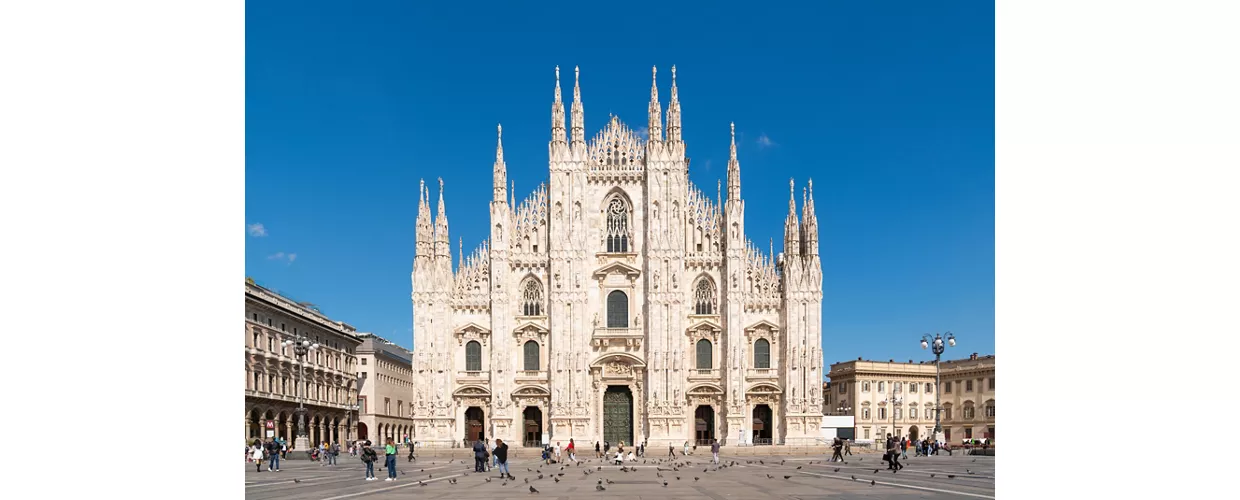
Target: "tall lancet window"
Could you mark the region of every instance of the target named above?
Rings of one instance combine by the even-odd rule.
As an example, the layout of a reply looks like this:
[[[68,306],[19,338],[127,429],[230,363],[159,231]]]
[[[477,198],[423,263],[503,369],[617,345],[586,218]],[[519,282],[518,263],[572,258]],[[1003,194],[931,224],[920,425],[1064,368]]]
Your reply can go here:
[[[466,371],[481,371],[481,346],[479,342],[475,341],[471,341],[466,344]]]
[[[754,360],[755,368],[766,369],[770,369],[770,343],[765,339],[758,339],[754,345]],[[844,387],[842,384],[841,389]]]
[[[535,279],[529,278],[525,283],[522,290],[523,296],[523,304],[522,311],[524,316],[541,316],[543,311],[542,306],[543,297],[541,284]]]
[[[716,295],[714,286],[708,278],[700,278],[695,288],[695,314],[702,315],[708,315],[715,314],[715,301]]]
[[[613,198],[609,204],[607,209],[606,244],[607,252],[611,253],[620,252],[628,252],[629,247],[628,228],[629,213],[623,201],[618,198]]]
[[[606,322],[607,328],[628,328],[628,297],[624,292],[617,290],[609,293],[607,297],[607,318]]]

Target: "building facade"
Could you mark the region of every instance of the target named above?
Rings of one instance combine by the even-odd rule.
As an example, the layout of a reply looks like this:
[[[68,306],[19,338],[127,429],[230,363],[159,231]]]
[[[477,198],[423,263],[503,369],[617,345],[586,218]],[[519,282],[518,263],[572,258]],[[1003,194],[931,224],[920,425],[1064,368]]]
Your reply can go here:
[[[387,437],[402,443],[413,436],[413,410],[412,395],[414,391],[412,356],[410,351],[374,334],[366,333],[358,335],[363,340],[357,350],[359,394],[358,400],[360,419],[356,433],[357,439],[369,439],[377,443],[386,442]]]
[[[791,182],[782,254],[764,253],[748,238],[734,128],[724,199],[721,184],[714,200],[690,182],[674,66],[665,121],[656,83],[652,84],[645,141],[613,115],[593,139],[587,142],[578,71],[570,114],[562,100],[557,67],[549,147],[549,180],[518,204],[508,185],[501,133],[494,164],[489,237],[453,269],[442,180],[436,216],[432,220],[429,189],[421,188],[413,269],[414,367],[414,425],[416,439],[429,446],[454,446],[483,435],[527,444],[574,439],[661,445],[689,440],[803,444],[815,441],[821,418],[821,327],[822,275],[811,181],[799,215]]]
[[[850,407],[856,422],[856,435],[859,440],[883,439],[888,434],[917,440],[933,436],[934,424],[936,371],[934,362],[905,363],[858,360],[831,364],[828,375],[831,379],[831,399],[835,407]],[[975,353],[968,359],[942,362],[940,375],[942,384],[939,398],[942,409],[941,423],[946,441],[957,443],[964,439],[981,439],[994,436],[994,355],[979,357]]]
[[[351,326],[328,318],[311,308],[258,285],[247,278],[245,294],[245,348],[246,370],[245,393],[245,435],[248,441],[273,437],[283,438],[291,445],[297,441],[297,412],[300,397],[306,411],[304,420],[310,444],[326,441],[344,442],[349,436],[350,404],[357,396],[355,351],[361,343]],[[299,360],[292,347],[283,345],[284,340],[294,340],[300,336],[320,346]]]

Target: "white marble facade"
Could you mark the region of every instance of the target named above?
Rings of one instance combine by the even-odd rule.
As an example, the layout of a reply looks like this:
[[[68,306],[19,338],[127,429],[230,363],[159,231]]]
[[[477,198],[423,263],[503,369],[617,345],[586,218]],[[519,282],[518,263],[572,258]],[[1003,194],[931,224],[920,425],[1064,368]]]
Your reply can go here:
[[[584,447],[603,439],[656,446],[716,438],[725,443],[809,444],[820,432],[823,371],[821,345],[822,272],[811,184],[802,190],[802,210],[798,217],[792,181],[782,252],[777,258],[748,240],[734,127],[725,198],[721,184],[714,199],[688,181],[689,161],[681,134],[681,113],[674,68],[665,123],[656,82],[652,84],[646,141],[613,115],[594,138],[587,142],[578,70],[570,115],[566,117],[557,68],[549,156],[549,179],[519,204],[510,197],[500,131],[493,174],[493,198],[490,203],[490,237],[453,267],[442,180],[436,216],[432,220],[429,188],[420,188],[412,294],[414,314],[414,438],[426,446],[456,446],[481,434],[514,443],[575,438]]]

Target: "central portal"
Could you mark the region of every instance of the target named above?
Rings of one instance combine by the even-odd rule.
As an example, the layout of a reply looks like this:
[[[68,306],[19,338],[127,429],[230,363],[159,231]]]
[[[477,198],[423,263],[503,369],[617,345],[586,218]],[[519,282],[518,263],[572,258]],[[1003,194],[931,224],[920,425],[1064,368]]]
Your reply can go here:
[[[631,445],[633,444],[633,396],[628,386],[608,386],[604,395],[603,408],[603,419],[604,439],[609,442],[615,447],[621,442]]]

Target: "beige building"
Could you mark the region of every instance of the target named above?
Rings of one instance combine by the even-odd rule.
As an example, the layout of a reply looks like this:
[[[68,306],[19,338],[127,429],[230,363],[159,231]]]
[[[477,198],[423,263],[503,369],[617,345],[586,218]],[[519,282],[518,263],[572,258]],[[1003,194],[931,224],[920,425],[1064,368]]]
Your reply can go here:
[[[519,203],[509,186],[501,142],[496,148],[488,239],[454,264],[442,181],[433,220],[430,189],[420,189],[413,276],[415,439],[428,446],[451,446],[483,436],[536,446],[545,439],[681,445],[684,441],[805,445],[816,443],[820,434],[823,371],[821,337],[822,272],[812,186],[803,189],[799,207],[791,180],[780,253],[765,252],[746,235],[746,224],[772,225],[775,221],[746,219],[746,203],[771,203],[769,194],[743,199],[734,128],[726,174],[713,197],[691,183],[674,67],[666,116],[652,80],[645,135],[641,135],[612,115],[592,139],[587,140],[580,78],[573,86],[571,112],[562,98],[557,67],[549,142],[548,181]]]
[[[840,406],[851,407],[856,423],[857,440],[873,440],[892,434],[918,440],[933,435],[934,421],[936,372],[934,362],[882,362],[859,359],[830,365],[831,393],[827,411],[832,413]],[[982,439],[994,436],[994,396],[995,360],[993,355],[980,357],[974,354],[967,359],[943,362],[941,368],[942,391],[939,395],[942,408],[941,423],[946,441],[957,443],[965,439]]]
[[[414,390],[412,371],[412,352],[373,334],[365,333],[358,336],[363,340],[357,351],[358,365],[360,420],[356,434],[356,439],[369,439],[377,443],[385,442],[388,437],[402,443],[413,434],[413,408],[412,397]]]
[[[348,438],[349,404],[357,398],[355,351],[361,343],[352,326],[328,318],[312,308],[256,284],[247,277],[245,291],[245,435],[248,440],[272,437],[283,438],[291,445],[296,443],[298,395],[304,396],[305,422],[309,442],[335,441],[343,442]],[[284,340],[294,340],[299,336],[319,345],[317,349],[310,350],[303,361],[298,359],[292,347],[283,345]]]

